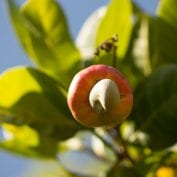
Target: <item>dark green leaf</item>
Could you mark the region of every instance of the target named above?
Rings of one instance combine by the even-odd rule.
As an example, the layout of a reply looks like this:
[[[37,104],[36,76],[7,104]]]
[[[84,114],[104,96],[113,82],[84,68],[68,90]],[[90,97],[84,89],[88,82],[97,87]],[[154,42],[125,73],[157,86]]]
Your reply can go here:
[[[54,0],[40,0],[36,2],[35,0],[29,0],[20,8],[15,5],[12,0],[8,0],[9,9],[14,26],[19,39],[27,53],[32,59],[39,67],[41,69],[55,78],[63,81],[65,85],[67,85],[75,72],[79,69],[80,57],[79,53],[76,48],[73,42],[69,33],[68,28],[64,14],[61,8],[58,3]]]
[[[177,28],[177,13],[176,15],[177,8],[177,4],[176,0],[161,0],[161,2],[160,2],[157,14],[158,16],[159,17],[169,24],[170,24],[176,28]]]
[[[134,168],[130,167],[122,167],[119,165],[115,166],[107,175],[107,177],[140,177],[140,175],[138,174]]]
[[[177,64],[177,51],[176,49],[177,43],[177,1],[175,0],[161,0],[159,6],[157,14],[157,17],[151,19],[150,26],[150,34],[149,38],[150,42],[150,51],[153,65],[155,68],[162,64],[173,63]]]
[[[42,134],[47,136],[51,136],[58,139],[64,139],[72,136],[79,127],[77,123],[72,119],[66,103],[66,98],[61,90],[60,85],[50,78],[45,74],[35,69],[27,67],[17,67],[4,72],[0,77],[0,121],[12,123],[19,125],[23,124],[27,124],[31,126],[37,130]]]
[[[177,84],[177,65],[168,65],[159,69],[148,78],[144,80],[144,83],[140,84],[135,93],[135,99],[134,108],[131,116],[135,119],[138,129],[146,133],[149,138],[149,145],[154,149],[162,149],[172,145],[177,142],[176,126],[177,124]]]

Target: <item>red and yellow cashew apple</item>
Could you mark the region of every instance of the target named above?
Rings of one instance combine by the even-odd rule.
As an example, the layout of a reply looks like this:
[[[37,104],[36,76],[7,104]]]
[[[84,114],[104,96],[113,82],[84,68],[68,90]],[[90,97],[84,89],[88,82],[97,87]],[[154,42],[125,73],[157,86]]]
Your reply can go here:
[[[74,77],[69,88],[67,101],[72,114],[75,119],[82,124],[89,127],[107,127],[116,125],[123,121],[127,117],[131,111],[133,103],[133,94],[128,82],[122,74],[116,69],[110,66],[98,64],[99,65],[93,65],[87,68],[82,70],[78,73]]]

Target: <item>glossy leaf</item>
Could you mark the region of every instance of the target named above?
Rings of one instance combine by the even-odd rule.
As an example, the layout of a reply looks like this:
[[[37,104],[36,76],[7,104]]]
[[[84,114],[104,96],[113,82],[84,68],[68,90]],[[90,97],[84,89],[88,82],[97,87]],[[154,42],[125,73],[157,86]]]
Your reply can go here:
[[[50,78],[45,74],[35,69],[27,67],[15,67],[17,68],[10,69],[3,73],[0,77],[0,121],[7,122],[19,125],[27,124],[39,131],[39,133],[47,136],[51,136],[58,139],[64,139],[72,136],[75,131],[79,128],[78,124],[72,119],[66,103],[66,98],[61,90],[60,85]]]
[[[149,140],[149,145],[154,149],[162,149],[172,145],[176,143],[177,141],[176,127],[177,123],[177,91],[176,93],[177,87],[177,65],[167,65],[159,69],[148,78],[141,84],[140,84],[135,93],[135,100],[134,109],[132,113],[133,120],[135,119],[138,129],[146,133]]]
[[[119,47],[117,51],[119,52],[117,53],[119,58],[123,58],[125,54],[126,53],[130,38],[133,25],[132,10],[132,6],[131,1],[127,0],[112,0],[109,5],[107,11],[106,15],[104,17],[99,27],[97,35],[96,44],[98,45],[100,44],[114,35],[117,34],[119,39],[119,43],[118,45]]]
[[[173,0],[161,0],[159,4],[159,7],[157,13],[157,17],[151,19],[150,28],[150,39],[149,37],[150,43],[150,50],[152,61],[154,68],[156,68],[160,65],[164,64],[173,63],[177,64],[177,52],[176,48],[177,44],[177,12],[176,14],[177,8],[177,1]]]
[[[8,0],[8,3],[11,16],[16,32],[26,52],[37,65],[38,67],[58,80],[63,81],[65,85],[67,85],[75,72],[79,69],[80,57],[79,53],[76,48],[73,42],[69,33],[68,28],[64,14],[61,8],[58,3],[54,0],[40,0],[36,2],[35,0],[29,0],[20,8],[16,6],[12,0]]]

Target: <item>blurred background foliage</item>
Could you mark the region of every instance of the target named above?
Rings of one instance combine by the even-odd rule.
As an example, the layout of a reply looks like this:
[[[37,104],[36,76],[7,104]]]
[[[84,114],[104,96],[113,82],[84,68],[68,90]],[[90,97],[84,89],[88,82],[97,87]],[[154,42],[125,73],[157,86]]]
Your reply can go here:
[[[32,176],[69,177],[84,176],[95,177],[123,177],[128,176],[164,177],[177,177],[177,131],[177,64],[177,0],[160,0],[155,15],[151,15],[141,9],[134,1],[126,0],[112,0],[105,6],[95,10],[85,22],[75,41],[71,37],[65,14],[59,2],[52,0],[27,0],[22,5],[13,0],[6,0],[12,24],[22,47],[34,64],[29,67],[25,66],[9,68],[0,75],[0,123],[2,134],[0,145],[2,149],[30,158],[40,159],[42,166],[34,167],[23,176],[28,177]],[[98,63],[111,64],[111,54],[102,52],[99,58],[93,55],[96,48],[100,43],[118,33],[117,67],[129,80],[134,91],[134,107],[132,113],[126,121],[114,129],[106,130],[102,128],[90,129],[82,126],[73,120],[66,103],[67,91],[69,84],[75,73],[86,66]]]

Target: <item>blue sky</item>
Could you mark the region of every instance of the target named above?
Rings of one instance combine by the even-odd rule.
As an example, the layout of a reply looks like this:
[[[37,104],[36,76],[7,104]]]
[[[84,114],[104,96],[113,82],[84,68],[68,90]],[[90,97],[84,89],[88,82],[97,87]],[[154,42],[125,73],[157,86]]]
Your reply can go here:
[[[7,11],[5,4],[6,0],[0,0],[0,72],[1,72],[10,67],[18,65],[27,65],[31,64],[24,52],[21,48],[12,29],[8,16]],[[65,11],[69,24],[71,33],[74,39],[76,37],[78,32],[84,21],[94,9],[109,2],[108,0],[77,0],[73,1],[67,0],[60,0],[61,3]],[[24,158],[18,157],[14,155],[5,153],[0,150],[0,166],[1,168],[0,173],[0,177],[19,177],[23,170],[27,166],[32,162]],[[156,8],[157,0],[135,0],[139,2],[142,8],[149,12],[154,13]]]

